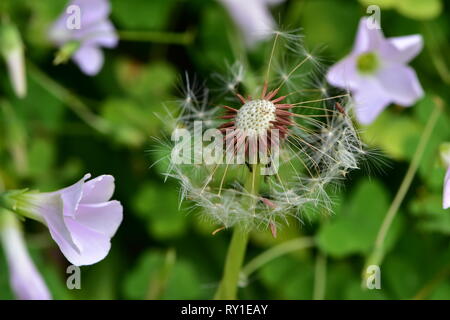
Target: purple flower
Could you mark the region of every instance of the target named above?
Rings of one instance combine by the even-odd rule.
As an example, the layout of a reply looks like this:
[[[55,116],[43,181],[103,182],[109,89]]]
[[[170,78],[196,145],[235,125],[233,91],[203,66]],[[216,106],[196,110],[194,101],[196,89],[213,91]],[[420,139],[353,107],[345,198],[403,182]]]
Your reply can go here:
[[[114,191],[114,178],[109,175],[103,175],[89,181],[84,182],[91,177],[88,173],[80,181],[69,187],[55,192],[47,193],[24,193],[17,201],[17,205],[23,214],[42,222],[48,227],[51,235],[67,259],[73,264],[78,266],[93,264],[105,258],[111,247],[110,240],[117,230],[122,221],[123,215],[122,205],[117,200],[110,201]]]
[[[450,166],[449,166],[446,173],[444,181],[443,198],[443,208],[446,209],[450,208]]]
[[[352,92],[355,104],[356,117],[363,124],[370,124],[391,102],[405,107],[413,105],[424,93],[414,70],[406,64],[422,50],[423,42],[421,35],[413,35],[386,39],[380,29],[369,28],[368,19],[363,17],[360,22],[354,46],[352,52],[341,61],[331,67],[327,75],[328,83],[338,87],[347,89]]]
[[[250,47],[254,45],[258,42],[267,38],[273,31],[275,27],[275,22],[272,17],[268,7],[270,5],[277,4],[282,2],[285,0],[244,0],[246,1],[238,0],[218,0],[224,5],[243,34],[246,44]]]
[[[12,290],[17,298],[23,300],[48,300],[52,298],[42,278],[32,261],[28,253],[19,223],[13,213],[3,210],[0,213],[0,235],[7,261],[10,274],[10,282]]]
[[[62,47],[66,45],[74,44],[72,51],[76,50],[72,57],[84,73],[88,75],[96,75],[100,70],[103,65],[104,58],[101,47],[113,48],[117,46],[118,38],[114,26],[108,19],[110,12],[110,5],[108,0],[71,0],[68,7],[75,6],[79,7],[80,17],[80,23],[79,28],[69,28],[70,22],[74,19],[73,16],[76,12],[69,11],[69,13],[65,12],[55,23],[52,27],[49,33],[49,37],[57,46]]]

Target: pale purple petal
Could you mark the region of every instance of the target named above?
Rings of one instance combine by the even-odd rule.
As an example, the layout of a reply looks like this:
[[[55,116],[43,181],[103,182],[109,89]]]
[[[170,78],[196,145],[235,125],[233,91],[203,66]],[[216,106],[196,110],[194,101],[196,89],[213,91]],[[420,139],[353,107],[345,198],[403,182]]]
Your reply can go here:
[[[106,19],[109,15],[111,10],[110,5],[108,0],[72,0],[69,5],[76,5],[80,7],[81,17],[81,28],[87,27],[92,24],[97,22],[97,21]],[[66,16],[68,14],[63,14]]]
[[[123,209],[121,204],[117,201],[109,201],[109,202],[93,204],[80,204],[79,210],[75,220],[82,225],[92,230],[105,235],[111,238],[116,232],[122,221],[123,217]]]
[[[114,192],[115,186],[114,181],[114,177],[110,175],[102,175],[85,183],[83,187],[83,195],[80,202],[84,204],[90,204],[101,203],[106,202],[110,200]]]
[[[390,98],[386,94],[383,89],[375,80],[371,79],[365,79],[361,84],[360,89],[355,92],[353,96],[354,97],[355,109],[356,116],[358,120],[361,124],[369,124],[373,122],[376,118],[390,103]]]
[[[419,54],[423,47],[423,40],[422,36],[417,34],[418,35],[413,35],[398,37],[394,37],[387,39],[398,51],[397,55],[395,57],[395,61],[402,63],[407,63]]]
[[[450,208],[450,166],[447,170],[444,181],[443,196],[443,208],[446,209]]]
[[[77,266],[88,265],[96,263],[105,258],[111,248],[110,237],[92,230],[82,225],[72,218],[68,217],[66,219],[66,223],[71,232],[75,242],[80,249],[80,253],[77,252],[70,247],[65,247],[61,249],[66,258],[73,264]]]
[[[18,222],[14,220],[9,220],[11,222],[2,224],[2,228],[0,232],[2,242],[7,260],[10,278],[11,287],[16,297],[17,298],[23,300],[47,300],[51,299],[51,295],[42,277],[35,266],[27,250],[25,242]],[[11,215],[8,219],[15,219],[15,217]],[[0,214],[9,214],[6,212],[1,212]]]
[[[266,38],[272,33],[275,27],[275,22],[273,19],[269,10],[267,1],[257,0],[248,0],[244,1],[238,0],[220,0],[229,12],[234,21],[239,27],[244,36],[247,45],[251,47],[257,42]]]
[[[340,88],[349,89],[355,89],[358,85],[360,78],[357,72],[356,67],[355,57],[351,55],[345,58],[331,67],[328,72],[326,76],[328,82],[332,85]]]
[[[91,28],[93,24],[97,24],[99,21],[106,20],[110,11],[110,6],[108,0],[72,0],[66,7],[63,13],[52,26],[49,31],[49,37],[54,43],[61,45],[68,41],[81,39],[85,36],[87,31]],[[70,5],[76,5],[80,7],[80,29],[69,29],[67,26],[67,21],[72,14],[69,15],[66,11]]]
[[[77,209],[79,203],[83,194],[83,188],[86,180],[90,178],[90,174],[87,174],[79,181],[71,186],[68,187],[56,192],[56,193],[60,194],[62,200],[64,205],[64,215],[68,215],[73,216]]]
[[[91,26],[90,28],[86,29],[82,37],[84,41],[82,42],[86,46],[101,46],[111,48],[117,46],[118,42],[118,36],[116,32],[114,27],[110,21],[106,20],[102,20]]]
[[[72,35],[73,31],[68,29],[66,25],[67,21],[67,16],[63,15],[51,26],[48,32],[48,38],[54,43],[59,46],[61,46],[66,42],[72,40]]]
[[[35,200],[36,210],[38,215],[43,218],[44,221],[49,230],[51,236],[60,247],[62,243],[62,245],[71,247],[73,251],[74,250],[79,252],[79,249],[73,240],[71,232],[66,225],[64,215],[64,206],[62,197],[56,194],[51,196],[45,195]]]
[[[74,54],[73,58],[83,72],[88,75],[93,76],[99,72],[103,65],[104,59],[102,51],[98,48],[93,46],[83,46]]]
[[[381,29],[369,29],[367,25],[368,19],[366,18],[362,18],[359,23],[357,34],[353,49],[353,54],[359,54],[365,52],[377,50],[384,40],[384,37]]]
[[[423,96],[423,90],[418,80],[416,73],[411,67],[399,64],[395,64],[381,69],[376,76],[383,89],[390,97],[393,102],[403,106],[410,106]]]

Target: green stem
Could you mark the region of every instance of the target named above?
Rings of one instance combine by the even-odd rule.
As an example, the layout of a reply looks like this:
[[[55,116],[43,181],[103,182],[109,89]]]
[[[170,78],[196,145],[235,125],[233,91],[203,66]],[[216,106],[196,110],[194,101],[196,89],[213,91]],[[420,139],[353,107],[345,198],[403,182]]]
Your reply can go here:
[[[323,300],[325,297],[326,285],[326,281],[327,273],[326,275],[327,267],[327,259],[326,255],[320,252],[318,252],[316,257],[315,272],[314,286],[313,295],[313,300]]]
[[[314,242],[313,238],[309,237],[303,237],[284,242],[280,244],[265,251],[259,255],[254,258],[242,268],[241,278],[245,280],[253,273],[260,268],[269,262],[279,257],[289,253],[304,249],[309,248],[314,246]]]
[[[415,300],[423,300],[430,296],[429,295],[433,293],[437,286],[443,282],[450,274],[450,264],[448,264],[442,269],[422,288],[419,291],[412,299]]]
[[[426,146],[443,108],[443,103],[441,99],[437,97],[434,97],[435,107],[427,122],[426,126],[423,132],[416,150],[410,165],[397,193],[387,212],[377,235],[373,251],[368,260],[366,266],[371,265],[377,265],[381,264],[385,253],[383,244],[394,219],[403,200],[409,188],[418,169]]]
[[[173,249],[169,249],[166,254],[165,259],[164,265],[160,269],[158,277],[152,278],[152,281],[149,286],[147,293],[147,300],[156,300],[161,299],[166,289],[167,285],[175,264],[176,258],[176,251]]]
[[[233,300],[237,299],[237,291],[240,280],[240,274],[244,259],[249,235],[244,226],[238,226],[240,225],[234,227],[232,238],[228,249],[224,269],[223,276],[214,297],[217,300]],[[256,195],[259,188],[259,180],[260,176],[259,171],[259,165],[252,165],[252,171],[248,175],[245,188],[251,195]],[[254,199],[249,201],[249,209],[254,208]]]
[[[235,300],[237,297],[237,292],[241,267],[244,259],[248,240],[248,232],[242,229],[242,227],[236,226],[234,229],[230,245],[227,254],[223,276],[218,289],[214,297],[217,300]]]
[[[107,134],[111,128],[108,122],[103,119],[92,112],[86,104],[75,95],[48,76],[37,67],[29,62],[27,66],[30,76],[39,84],[59,100],[65,104],[87,124],[97,131],[103,134]]]
[[[168,44],[188,45],[192,43],[194,38],[194,31],[187,31],[183,33],[168,32],[156,31],[118,31],[119,37],[122,41],[127,41],[150,42]]]

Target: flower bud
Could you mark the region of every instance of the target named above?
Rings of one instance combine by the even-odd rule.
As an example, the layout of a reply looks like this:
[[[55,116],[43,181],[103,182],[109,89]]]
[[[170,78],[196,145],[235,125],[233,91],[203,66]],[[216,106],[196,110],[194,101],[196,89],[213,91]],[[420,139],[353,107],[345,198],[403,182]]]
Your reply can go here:
[[[53,60],[54,65],[58,65],[62,63],[67,63],[69,60],[73,55],[79,48],[80,47],[80,43],[76,41],[70,41],[63,45],[56,54],[55,57],[54,62]]]
[[[25,97],[27,89],[25,72],[24,49],[20,34],[16,26],[10,23],[4,23],[0,25],[0,52],[6,62],[11,83],[16,95],[21,98]]]

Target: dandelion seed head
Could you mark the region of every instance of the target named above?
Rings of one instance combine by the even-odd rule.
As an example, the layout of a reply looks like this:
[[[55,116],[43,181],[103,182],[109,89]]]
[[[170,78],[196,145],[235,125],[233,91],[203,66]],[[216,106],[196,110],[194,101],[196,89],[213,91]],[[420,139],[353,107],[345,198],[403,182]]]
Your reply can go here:
[[[273,126],[272,123],[276,118],[275,112],[277,107],[271,102],[267,100],[258,99],[256,100],[252,100],[246,103],[241,107],[237,113],[236,120],[236,128],[242,130],[251,136],[256,136],[262,135]]]
[[[274,36],[274,45],[266,62],[266,70],[259,78],[253,74],[247,76],[242,63],[226,64],[226,74],[213,74],[212,78],[219,84],[219,89],[200,89],[196,82],[185,84],[184,97],[177,120],[194,136],[194,121],[202,120],[203,127],[201,134],[210,128],[216,128],[225,135],[216,142],[225,156],[236,151],[229,152],[227,142],[231,141],[231,146],[244,145],[245,162],[213,162],[195,161],[191,163],[170,163],[165,176],[178,180],[180,187],[180,200],[192,202],[192,208],[202,211],[204,217],[213,223],[223,227],[241,226],[247,229],[273,230],[293,219],[301,221],[304,212],[331,213],[333,205],[332,191],[338,189],[340,184],[351,171],[359,168],[361,160],[366,157],[367,151],[361,140],[351,118],[353,106],[348,94],[330,95],[320,75],[321,63],[316,54],[302,47],[302,37],[293,32],[275,31]],[[264,142],[270,143],[272,130],[279,130],[280,139],[277,144],[279,160],[274,173],[263,175],[254,168],[268,168],[276,162],[271,152],[266,162],[258,155],[255,163],[248,163],[252,159],[248,137],[270,136]],[[202,159],[204,149],[211,141],[200,141],[200,146],[188,146],[189,159]],[[259,181],[259,189],[253,190],[247,183],[250,176]],[[251,96],[241,95],[249,86],[255,90],[247,90]],[[257,83],[242,83],[243,79],[253,79]],[[227,139],[227,133],[231,131],[231,139]],[[280,56],[275,55],[280,50]]]

